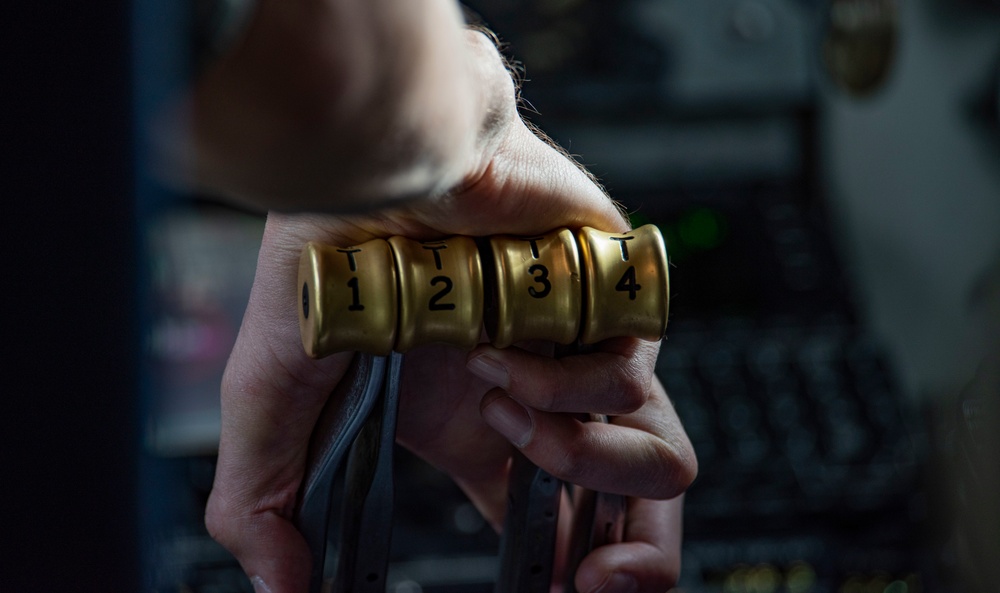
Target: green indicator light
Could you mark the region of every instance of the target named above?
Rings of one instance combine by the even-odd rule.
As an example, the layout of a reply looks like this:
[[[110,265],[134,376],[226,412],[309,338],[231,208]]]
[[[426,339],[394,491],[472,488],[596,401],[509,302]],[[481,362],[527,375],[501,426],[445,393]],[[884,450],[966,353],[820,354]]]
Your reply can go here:
[[[637,228],[643,226],[652,222],[647,215],[639,212],[633,212],[629,214],[629,220],[632,228]]]
[[[681,238],[676,224],[669,226],[661,226],[659,227],[663,236],[671,261],[679,261],[684,259],[688,255],[689,250]]]
[[[722,222],[716,212],[706,208],[701,208],[690,212],[680,221],[679,230],[680,239],[686,244],[696,249],[710,249],[719,245],[724,231]]]

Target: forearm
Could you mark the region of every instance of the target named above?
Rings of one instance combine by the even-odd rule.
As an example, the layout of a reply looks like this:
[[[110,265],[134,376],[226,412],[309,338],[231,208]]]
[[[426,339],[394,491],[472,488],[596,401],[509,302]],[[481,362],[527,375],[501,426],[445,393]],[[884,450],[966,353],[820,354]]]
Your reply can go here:
[[[498,106],[495,94],[509,91],[484,83],[497,78],[468,42],[457,6],[450,0],[353,0],[349,1],[261,0],[243,36],[197,81],[191,104],[194,156],[191,173],[198,187],[258,207],[283,209],[354,210],[386,205],[396,200],[437,194],[456,184],[475,167],[482,129]],[[512,88],[508,103],[513,106]]]

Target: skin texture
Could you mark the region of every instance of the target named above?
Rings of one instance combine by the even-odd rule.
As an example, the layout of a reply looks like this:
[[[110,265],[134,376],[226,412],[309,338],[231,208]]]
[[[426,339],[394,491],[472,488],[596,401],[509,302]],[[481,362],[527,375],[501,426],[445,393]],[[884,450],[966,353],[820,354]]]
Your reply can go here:
[[[222,385],[222,433],[217,474],[205,517],[209,532],[238,558],[257,590],[278,593],[306,591],[310,556],[292,522],[310,434],[325,402],[352,360],[349,352],[314,361],[304,354],[298,334],[296,272],[301,247],[310,239],[343,246],[397,234],[422,240],[454,235],[531,234],[586,225],[620,233],[628,228],[617,207],[587,173],[527,127],[518,115],[516,92],[502,59],[486,35],[463,30],[455,4],[443,1],[404,2],[278,2],[262,0],[244,38],[199,81],[190,98],[194,159],[179,174],[198,186],[244,204],[273,208],[268,217],[249,303]],[[440,345],[412,350],[405,358],[397,441],[453,477],[494,527],[502,525],[510,454],[516,447],[540,467],[581,486],[630,496],[625,541],[595,550],[584,561],[575,577],[579,591],[663,592],[675,582],[679,569],[681,495],[697,474],[693,450],[653,369],[659,345],[623,338],[604,341],[592,353],[557,359],[519,347],[500,350],[483,343],[470,353]],[[580,423],[572,413],[614,414],[611,424]],[[559,550],[557,572],[566,559]]]

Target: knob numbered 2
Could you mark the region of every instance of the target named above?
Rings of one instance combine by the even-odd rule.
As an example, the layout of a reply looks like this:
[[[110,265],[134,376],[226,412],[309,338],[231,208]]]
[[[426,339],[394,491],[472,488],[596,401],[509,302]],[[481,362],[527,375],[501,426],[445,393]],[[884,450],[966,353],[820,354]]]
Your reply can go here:
[[[483,314],[483,279],[479,255],[475,242],[469,237],[458,236],[445,240],[429,242],[418,242],[395,235],[388,240],[395,257],[395,270],[399,291],[399,323],[395,351],[405,352],[419,345],[434,342],[446,343],[470,349],[480,340]]]

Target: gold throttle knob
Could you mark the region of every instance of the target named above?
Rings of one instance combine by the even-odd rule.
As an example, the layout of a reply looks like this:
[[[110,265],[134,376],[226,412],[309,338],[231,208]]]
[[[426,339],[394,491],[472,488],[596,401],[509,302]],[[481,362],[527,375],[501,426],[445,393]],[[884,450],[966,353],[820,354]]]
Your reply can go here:
[[[379,355],[388,355],[392,350],[395,342],[397,325],[397,285],[392,253],[388,242],[377,238],[357,246],[339,248],[311,242],[306,245],[300,258],[298,283],[301,299],[299,318],[303,344],[308,355],[317,358],[341,351],[359,350]]]
[[[666,250],[662,236],[655,226],[647,225],[625,233],[606,233],[585,227],[575,234],[566,229],[531,237],[495,236],[488,240],[489,253],[481,257],[475,241],[467,236],[421,243],[401,237],[373,240],[357,246],[341,248],[309,243],[303,251],[299,264],[300,326],[305,352],[317,358],[341,351],[356,350],[378,355],[405,351],[433,341],[471,349],[479,340],[483,323],[494,346],[506,347],[520,341],[538,339],[567,345],[578,339],[587,345],[612,337],[628,336],[659,341],[665,333],[669,301],[669,285]]]
[[[395,257],[395,268],[399,289],[399,325],[395,350],[402,353],[420,345],[432,342],[441,342],[471,349],[480,339],[483,317],[483,277],[479,254],[474,240],[468,237],[458,236],[445,240],[426,242],[419,242],[395,235],[388,240]]]
[[[653,225],[645,225],[625,233],[606,233],[587,227],[580,229],[577,234],[586,281],[584,291],[584,313],[580,340],[587,345],[612,337],[629,336],[652,341],[660,340],[665,335],[669,304],[669,279],[665,244],[659,229]]]
[[[564,229],[541,235],[528,237],[494,236],[490,240],[492,278],[494,283],[486,318],[486,328],[491,341],[497,347],[506,347],[521,340],[540,339],[568,345],[577,339],[582,311],[582,287],[579,255],[575,238],[569,230]]]

